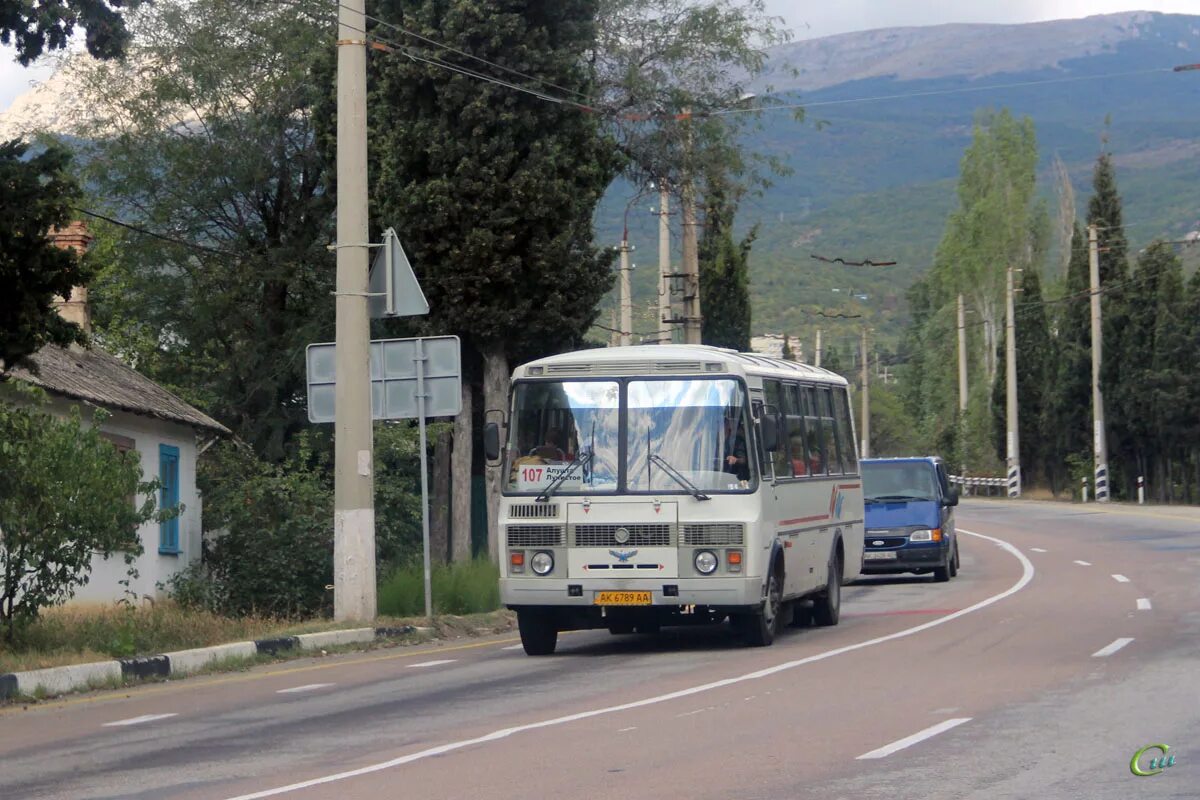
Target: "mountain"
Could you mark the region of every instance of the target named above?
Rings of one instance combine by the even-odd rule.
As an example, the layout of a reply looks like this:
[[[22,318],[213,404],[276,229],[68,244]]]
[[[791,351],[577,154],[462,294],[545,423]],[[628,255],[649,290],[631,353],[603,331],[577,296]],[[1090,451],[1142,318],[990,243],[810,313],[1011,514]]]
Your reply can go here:
[[[947,215],[956,207],[955,179],[978,112],[1005,107],[1035,120],[1041,156],[1041,191],[1051,209],[1057,208],[1051,165],[1056,154],[1066,164],[1081,213],[1089,196],[1092,165],[1104,142],[1115,156],[1131,242],[1138,247],[1161,235],[1178,240],[1200,227],[1200,130],[1194,120],[1200,103],[1200,72],[1172,73],[1172,66],[1200,61],[1200,16],[1131,12],[1080,19],[1018,25],[949,25],[867,31],[793,43],[772,50],[769,68],[758,90],[774,87],[763,103],[804,104],[806,122],[796,123],[788,112],[764,112],[760,129],[748,135],[748,145],[785,159],[793,173],[775,177],[768,192],[742,201],[739,224],[760,226],[751,261],[755,332],[788,332],[810,348],[817,327],[847,346],[865,321],[892,345],[907,322],[905,291],[929,267]],[[603,240],[617,242],[626,197],[616,190],[596,218]],[[656,253],[654,220],[641,214],[630,236],[640,252]],[[644,308],[655,296],[653,268],[635,272],[635,300]],[[854,268],[814,261],[813,254],[830,258],[896,260],[898,266]],[[1057,277],[1057,261],[1050,259],[1046,278]],[[651,324],[648,314],[634,325],[641,332]],[[1200,249],[1187,254],[1194,268]]]
[[[1200,105],[1200,72],[1170,72],[1175,65],[1200,61],[1200,16],[1131,12],[1014,26],[964,24],[872,30],[791,43],[772,49],[767,71],[756,88],[765,103],[805,105],[804,123],[781,111],[763,113],[759,129],[747,134],[747,146],[781,157],[792,169],[761,196],[745,198],[738,218],[743,229],[760,225],[751,260],[755,331],[790,332],[808,343],[819,322],[827,337],[851,339],[864,320],[886,341],[894,340],[906,323],[905,291],[928,268],[947,216],[955,207],[954,181],[978,111],[1005,107],[1035,120],[1042,157],[1042,192],[1055,209],[1050,166],[1056,154],[1067,166],[1081,209],[1086,201],[1093,162],[1104,140],[1115,155],[1132,244],[1140,247],[1158,235],[1178,239],[1200,227],[1200,132],[1194,117]],[[0,114],[0,137],[40,127],[54,129],[87,109],[66,68]],[[650,331],[656,291],[657,222],[649,213],[630,214],[630,237],[643,264],[633,276],[638,331]],[[616,245],[630,188],[617,183],[595,216],[599,241]],[[852,268],[815,261],[812,256],[899,261],[896,267]],[[1054,279],[1057,268],[1052,259],[1046,277]],[[674,254],[680,254],[676,216]]]

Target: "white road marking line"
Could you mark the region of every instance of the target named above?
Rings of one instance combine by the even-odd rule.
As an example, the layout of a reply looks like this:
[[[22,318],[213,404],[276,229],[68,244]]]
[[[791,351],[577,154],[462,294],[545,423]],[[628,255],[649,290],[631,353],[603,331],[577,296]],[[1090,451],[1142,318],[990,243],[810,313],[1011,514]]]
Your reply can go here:
[[[900,739],[882,747],[859,756],[855,760],[880,759],[965,723],[972,718],[956,718],[944,721],[905,738]]]
[[[1035,552],[1044,553],[1048,552],[1048,551],[1042,548],[1041,548],[1034,547],[1030,549]]]
[[[1095,657],[1107,657],[1117,652],[1135,640],[1129,637],[1119,638],[1100,650],[1092,654]]]
[[[1074,563],[1078,565],[1085,566],[1091,566],[1091,563],[1086,561],[1080,560],[1075,560]]]
[[[443,659],[439,660],[433,660],[425,662],[421,662],[407,665],[408,668],[422,668],[442,665],[456,662],[458,659]]]
[[[633,727],[629,727],[623,728],[618,730],[619,733],[628,732],[632,731],[637,730],[637,726],[631,726]]]
[[[513,645],[507,646],[500,648],[505,651],[510,651],[519,650],[523,648],[523,644],[517,644]]]
[[[303,693],[329,687],[336,685],[332,683],[315,683],[278,690],[276,693],[284,694],[291,693]]]
[[[1111,574],[1113,579],[1120,583],[1126,583],[1130,582],[1130,579],[1123,575],[1119,574]]]
[[[163,714],[150,714],[118,721],[104,723],[102,727],[119,727],[136,725],[177,716],[177,713],[165,713]]]
[[[959,528],[958,532],[997,544],[1014,556],[1022,566],[1022,576],[1009,588],[958,611],[903,630],[785,662],[756,671],[618,705],[598,708],[536,722],[499,729],[481,736],[446,743],[384,761],[287,785],[233,797],[226,800],[259,800],[395,768],[478,745],[502,740],[518,734],[659,704],[685,697],[707,693],[724,687],[758,680],[813,663],[918,634],[992,605],[1020,591],[1029,584],[1036,572],[1031,561],[1013,545],[993,537]]]
[[[1151,601],[1147,598],[1138,598],[1136,602],[1138,610],[1152,610]]]

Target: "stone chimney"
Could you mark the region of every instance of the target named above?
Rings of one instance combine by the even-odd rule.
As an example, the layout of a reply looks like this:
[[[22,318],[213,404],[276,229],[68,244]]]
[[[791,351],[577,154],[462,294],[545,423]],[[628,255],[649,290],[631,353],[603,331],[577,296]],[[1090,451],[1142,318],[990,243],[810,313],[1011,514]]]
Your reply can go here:
[[[55,306],[59,314],[66,320],[78,324],[86,333],[91,334],[91,320],[87,297],[87,288],[81,286],[72,288],[68,299],[55,298]],[[82,221],[74,221],[63,229],[52,229],[49,233],[50,240],[60,248],[73,250],[78,258],[83,258],[93,238]]]

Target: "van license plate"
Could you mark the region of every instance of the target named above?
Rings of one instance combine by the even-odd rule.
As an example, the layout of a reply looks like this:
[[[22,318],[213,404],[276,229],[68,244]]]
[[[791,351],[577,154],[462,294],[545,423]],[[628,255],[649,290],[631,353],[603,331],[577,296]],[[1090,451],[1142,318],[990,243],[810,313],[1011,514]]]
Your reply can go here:
[[[644,606],[652,604],[652,596],[650,591],[600,591],[595,593],[594,604],[601,606]]]
[[[864,553],[864,560],[895,560],[897,556],[896,552],[892,551],[868,551]]]

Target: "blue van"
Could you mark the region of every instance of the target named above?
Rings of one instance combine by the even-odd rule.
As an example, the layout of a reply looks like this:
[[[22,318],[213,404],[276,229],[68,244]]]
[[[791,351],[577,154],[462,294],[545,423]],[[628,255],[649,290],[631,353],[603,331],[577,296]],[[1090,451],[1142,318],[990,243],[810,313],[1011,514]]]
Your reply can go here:
[[[862,573],[867,574],[913,573],[920,574],[932,572],[937,582],[948,581],[957,574],[959,566],[959,550],[955,528],[954,508],[958,503],[958,493],[950,487],[943,461],[936,457],[867,459],[861,460],[865,513],[865,545]]]

